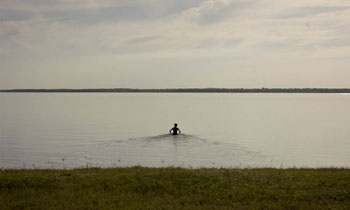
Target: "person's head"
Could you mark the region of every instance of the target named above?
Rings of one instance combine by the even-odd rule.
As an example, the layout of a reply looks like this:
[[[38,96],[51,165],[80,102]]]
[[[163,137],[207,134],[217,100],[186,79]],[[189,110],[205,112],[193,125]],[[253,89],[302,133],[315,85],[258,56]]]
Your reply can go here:
[[[176,124],[175,122],[174,127],[177,127],[177,123]]]

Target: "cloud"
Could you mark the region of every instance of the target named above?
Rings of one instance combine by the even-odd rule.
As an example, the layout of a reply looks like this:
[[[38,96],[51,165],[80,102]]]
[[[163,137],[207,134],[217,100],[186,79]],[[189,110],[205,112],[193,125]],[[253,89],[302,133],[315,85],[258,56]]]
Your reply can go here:
[[[349,24],[347,12],[349,7],[340,3],[326,6],[317,6],[317,0],[309,6],[301,1],[294,2],[290,5],[271,0],[243,1],[239,0],[169,1],[152,1],[154,4],[142,0],[134,1],[79,1],[20,1],[16,0],[14,4],[7,0],[1,3],[6,13],[1,13],[1,41],[7,45],[22,47],[21,52],[32,51],[45,54],[47,50],[60,54],[85,53],[95,52],[100,54],[109,53],[143,53],[149,51],[182,51],[200,48],[211,48],[215,49],[228,48],[225,50],[240,51],[239,47],[249,48],[252,53],[262,50],[266,52],[279,52],[287,50],[303,50],[307,47],[318,45],[326,45],[334,40],[347,40],[347,28]],[[306,23],[310,27],[305,27]]]
[[[182,14],[192,20],[204,25],[207,24],[213,24],[222,20],[236,17],[245,12],[244,10],[249,9],[253,2],[252,1],[230,0],[208,0],[202,2],[198,7],[194,7],[189,9]]]
[[[291,9],[283,12],[284,13],[278,16],[281,18],[306,18],[304,17],[315,15],[327,13],[331,13],[339,11],[349,10],[350,8],[349,6],[322,6],[318,6],[316,7],[304,7]]]
[[[298,0],[191,0],[136,0],[132,1],[122,0],[117,1],[107,0],[2,0],[0,4],[0,73],[6,69],[17,71],[24,68],[31,69],[55,69],[59,73],[66,64],[68,68],[88,69],[93,72],[93,68],[98,68],[98,63],[111,69],[116,66],[130,70],[142,69],[146,66],[165,66],[165,61],[179,67],[193,71],[200,69],[209,72],[209,68],[219,66],[229,72],[236,62],[259,63],[262,69],[272,66],[272,62],[283,60],[290,63],[300,60],[314,59],[323,60],[342,60],[349,57],[350,23],[350,2],[342,0],[312,0],[308,1]],[[237,65],[243,69],[249,69],[246,64]],[[345,68],[343,61],[339,62],[340,68]]]

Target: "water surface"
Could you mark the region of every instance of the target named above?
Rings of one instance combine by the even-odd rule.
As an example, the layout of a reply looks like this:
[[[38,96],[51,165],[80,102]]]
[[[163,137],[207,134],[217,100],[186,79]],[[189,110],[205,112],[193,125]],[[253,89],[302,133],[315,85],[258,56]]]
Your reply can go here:
[[[93,166],[105,167],[141,165],[145,166],[222,167],[348,167],[350,162],[350,133],[349,129],[350,115],[350,94],[264,94],[162,93],[0,93],[0,168],[13,168],[33,167],[42,168],[65,168]],[[175,121],[184,135],[174,136],[166,134]]]

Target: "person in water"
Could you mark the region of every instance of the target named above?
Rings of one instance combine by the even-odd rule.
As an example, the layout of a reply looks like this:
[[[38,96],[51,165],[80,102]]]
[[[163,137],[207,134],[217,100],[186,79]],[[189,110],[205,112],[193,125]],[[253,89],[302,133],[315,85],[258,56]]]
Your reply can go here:
[[[179,128],[177,127],[177,123],[175,123],[173,129],[172,127],[169,131],[170,134],[175,135],[181,134],[181,132]]]

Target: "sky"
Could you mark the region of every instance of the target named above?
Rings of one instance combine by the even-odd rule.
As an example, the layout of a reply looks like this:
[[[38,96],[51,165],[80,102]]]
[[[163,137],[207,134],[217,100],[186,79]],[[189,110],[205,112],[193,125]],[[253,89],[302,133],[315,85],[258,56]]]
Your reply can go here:
[[[350,0],[344,0],[128,0],[0,0],[0,89],[31,88],[202,88],[210,87],[231,88],[350,88]]]

